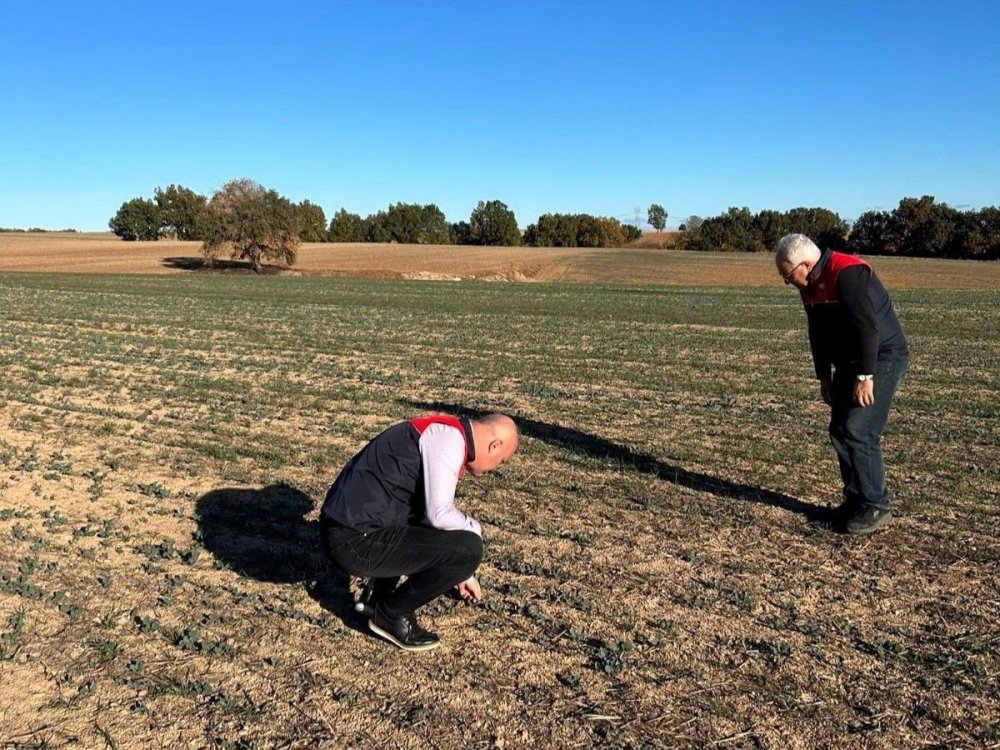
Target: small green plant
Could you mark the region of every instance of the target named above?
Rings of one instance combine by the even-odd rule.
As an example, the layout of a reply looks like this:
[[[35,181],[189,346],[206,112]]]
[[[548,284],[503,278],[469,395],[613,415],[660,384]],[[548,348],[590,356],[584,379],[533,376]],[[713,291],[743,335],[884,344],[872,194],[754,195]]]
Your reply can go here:
[[[618,674],[626,668],[629,655],[633,649],[633,644],[627,640],[613,640],[607,643],[601,641],[597,646],[591,658],[590,665],[595,670],[610,675]]]
[[[580,674],[575,672],[565,672],[556,674],[557,680],[566,687],[577,688],[581,685],[582,679]]]
[[[16,454],[14,448],[4,440],[0,439],[0,464],[8,468],[14,459]]]
[[[27,473],[34,471],[38,464],[39,460],[36,445],[32,444],[29,448],[26,456],[22,460],[16,470]]]
[[[745,652],[756,652],[768,657],[772,663],[777,664],[788,658],[792,652],[792,646],[783,640],[776,640],[772,641],[764,639],[757,639],[746,637],[741,637],[738,642]]]
[[[62,476],[68,475],[72,473],[72,465],[61,453],[55,453],[50,458],[46,473],[42,476],[47,480],[55,480]]]
[[[22,638],[27,612],[25,608],[21,607],[12,614],[8,620],[7,625],[10,629],[8,632],[0,633],[0,661],[5,661],[14,658],[18,650],[19,644]]]
[[[72,620],[76,620],[81,615],[81,608],[77,605],[65,600],[66,590],[57,590],[49,596],[48,603],[57,607],[57,609]]]
[[[744,611],[749,612],[753,609],[754,599],[753,595],[748,591],[741,589],[734,589],[729,592],[728,597],[729,601],[738,608]]]
[[[104,488],[102,482],[99,480],[93,480],[88,489],[88,495],[92,501],[96,501],[102,497],[104,493]]]
[[[172,631],[167,634],[168,638],[172,644],[183,650],[189,650],[191,651],[202,650],[204,644],[201,640],[197,628],[186,628],[179,631]]]
[[[103,662],[113,660],[122,653],[122,649],[120,645],[112,641],[100,639],[88,641],[88,645],[97,653],[99,660]]]
[[[200,652],[230,657],[236,655],[236,650],[231,645],[221,641],[203,641],[197,628],[185,628],[180,630],[163,631],[165,635],[172,644],[183,650]]]
[[[101,459],[107,467],[112,471],[116,471],[122,467],[124,460],[121,456],[113,455],[106,455]]]
[[[102,629],[109,630],[113,628],[117,625],[118,621],[125,612],[121,610],[117,610],[108,612],[101,616],[98,624]]]
[[[163,559],[170,559],[176,551],[174,542],[170,540],[165,540],[158,544],[146,543],[135,548],[135,551],[145,556],[151,561]]]
[[[138,615],[133,618],[133,621],[141,632],[145,633],[149,633],[157,631],[160,629],[160,623],[154,618]]]
[[[345,691],[343,691],[336,693],[335,700],[342,705],[347,706],[353,706],[357,704],[359,700],[359,697],[357,693]]]
[[[160,499],[164,499],[170,496],[169,490],[156,481],[152,483],[141,483],[137,485],[137,490],[143,495],[153,497]]]

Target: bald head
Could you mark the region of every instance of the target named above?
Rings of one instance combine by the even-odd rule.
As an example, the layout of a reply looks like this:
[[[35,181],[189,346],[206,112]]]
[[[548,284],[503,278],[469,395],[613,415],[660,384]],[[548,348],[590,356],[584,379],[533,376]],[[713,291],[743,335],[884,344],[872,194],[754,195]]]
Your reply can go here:
[[[518,449],[519,439],[516,424],[512,418],[504,414],[492,413],[471,420],[476,459],[466,466],[472,475],[477,476],[496,469],[510,458]]]

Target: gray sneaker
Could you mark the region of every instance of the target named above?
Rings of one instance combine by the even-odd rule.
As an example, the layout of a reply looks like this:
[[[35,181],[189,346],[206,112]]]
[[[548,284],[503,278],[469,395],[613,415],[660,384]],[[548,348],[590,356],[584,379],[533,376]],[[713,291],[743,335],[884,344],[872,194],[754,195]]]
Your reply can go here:
[[[846,522],[846,532],[849,534],[869,534],[877,530],[887,523],[892,518],[892,512],[888,509],[882,509],[871,507],[862,508],[859,512],[858,512]]]

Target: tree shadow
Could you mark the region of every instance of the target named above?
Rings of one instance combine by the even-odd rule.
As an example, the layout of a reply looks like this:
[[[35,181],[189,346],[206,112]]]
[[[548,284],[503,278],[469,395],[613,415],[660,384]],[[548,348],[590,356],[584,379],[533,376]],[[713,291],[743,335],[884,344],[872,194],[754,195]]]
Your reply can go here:
[[[669,464],[592,434],[575,429],[547,423],[511,414],[521,434],[542,441],[550,445],[572,451],[577,454],[618,463],[638,471],[687,488],[727,498],[768,505],[805,516],[810,522],[825,523],[831,521],[831,511],[827,508],[806,503],[794,497],[755,486],[734,482]],[[485,415],[487,411],[449,403],[403,400],[399,402],[415,409],[475,417]]]
[[[309,595],[325,609],[341,619],[346,626],[368,633],[354,609],[354,598],[349,589],[350,577],[328,562],[322,549],[318,521],[308,521],[305,517],[314,507],[309,496],[291,485],[275,484],[260,489],[240,488],[222,488],[209,491],[196,500],[196,514],[199,541],[216,559],[241,576],[269,583],[304,585]]]
[[[201,257],[193,256],[164,257],[160,263],[165,267],[181,270],[200,272],[243,273],[248,274],[254,273],[252,265],[249,261],[216,259],[210,263]],[[281,274],[289,271],[287,266],[264,264],[259,273],[265,275],[269,274],[274,275]]]

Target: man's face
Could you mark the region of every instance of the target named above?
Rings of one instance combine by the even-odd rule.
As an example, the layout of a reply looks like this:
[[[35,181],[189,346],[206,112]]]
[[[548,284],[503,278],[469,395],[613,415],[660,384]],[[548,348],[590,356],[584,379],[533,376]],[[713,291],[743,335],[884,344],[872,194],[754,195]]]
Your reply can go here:
[[[815,264],[811,261],[803,261],[796,264],[789,261],[781,261],[776,264],[778,272],[785,284],[794,286],[800,290],[804,290],[808,288],[808,275]]]
[[[497,469],[513,456],[517,449],[517,438],[503,442],[494,442],[489,445],[486,450],[479,454],[474,461],[467,464],[467,471],[474,476],[479,476]]]

